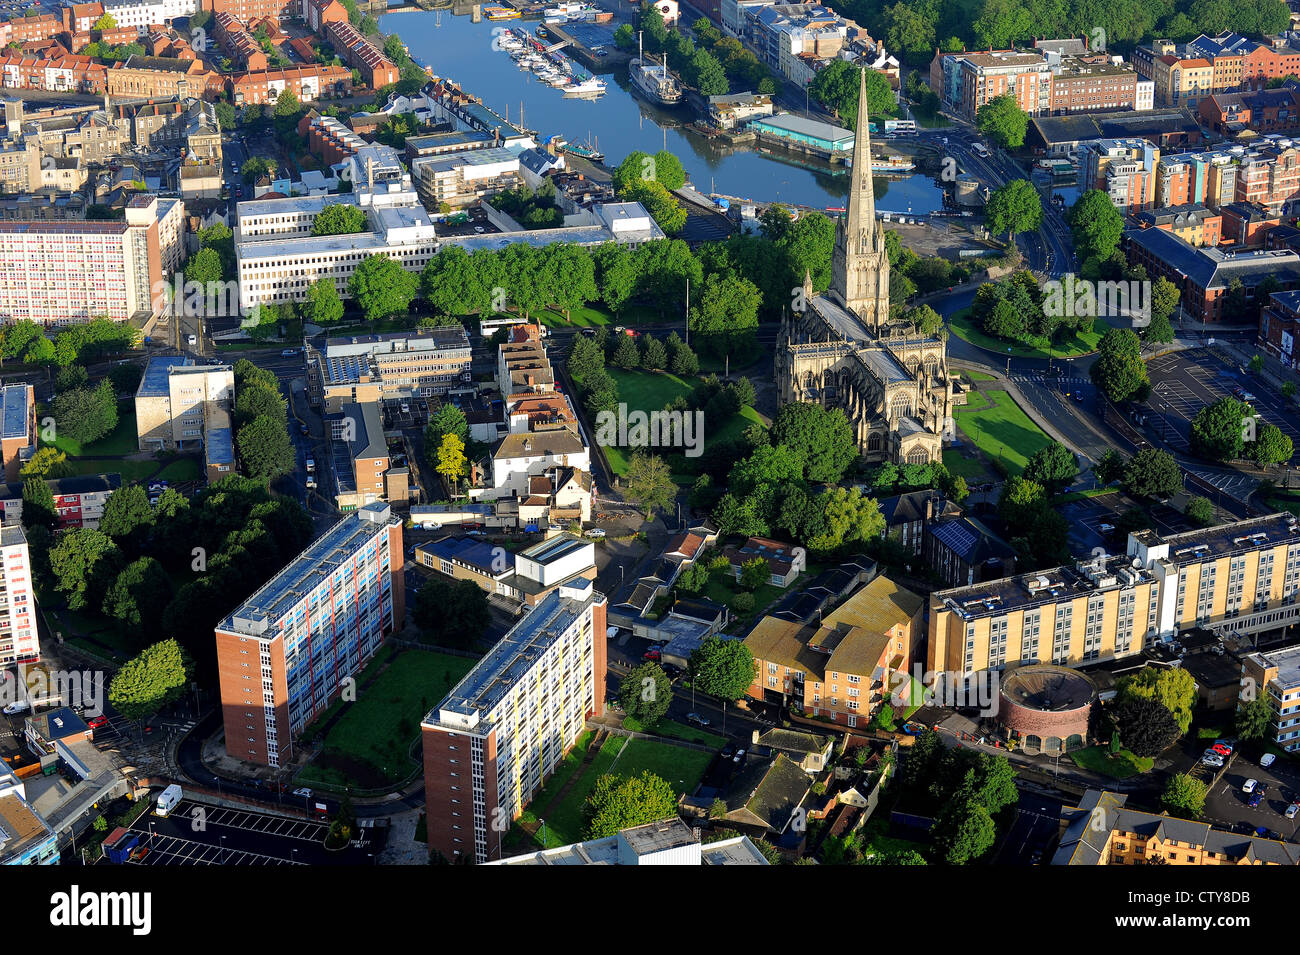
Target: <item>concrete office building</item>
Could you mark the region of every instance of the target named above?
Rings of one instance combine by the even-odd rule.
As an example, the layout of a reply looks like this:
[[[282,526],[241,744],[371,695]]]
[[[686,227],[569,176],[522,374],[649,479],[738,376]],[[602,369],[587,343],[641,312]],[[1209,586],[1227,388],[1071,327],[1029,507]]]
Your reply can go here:
[[[968,675],[983,670],[1046,662],[1071,666],[1135,655],[1150,643],[1199,627],[1226,633],[1254,634],[1300,622],[1300,524],[1293,515],[1282,513],[1165,537],[1147,529],[1129,535],[1127,556],[1076,564],[934,593],[931,597],[928,668]]]
[[[343,679],[357,675],[390,634],[401,627],[405,619],[402,523],[386,504],[375,502],[342,519],[215,627],[215,634],[227,754],[234,758],[271,767],[283,767],[296,756],[296,738],[340,694]]]
[[[329,338],[320,351],[310,346],[305,350],[308,400],[315,407],[323,407],[326,414],[339,413],[345,403],[374,401],[384,398],[427,397],[472,387],[470,341],[463,325],[417,332],[403,332]]]
[[[135,397],[138,448],[143,451],[170,450],[196,448],[202,443],[205,431],[205,417],[208,407],[214,405],[228,410],[233,407],[234,389],[233,365],[197,365],[190,357],[164,356],[149,359]]]
[[[7,667],[16,663],[36,662],[40,657],[36,616],[36,604],[29,551],[25,535],[20,524],[7,524],[0,527],[0,667]]]
[[[428,845],[452,862],[468,859],[480,864],[501,858],[503,833],[522,812],[583,731],[586,719],[604,714],[606,600],[586,578],[562,586],[521,619],[422,722]]]

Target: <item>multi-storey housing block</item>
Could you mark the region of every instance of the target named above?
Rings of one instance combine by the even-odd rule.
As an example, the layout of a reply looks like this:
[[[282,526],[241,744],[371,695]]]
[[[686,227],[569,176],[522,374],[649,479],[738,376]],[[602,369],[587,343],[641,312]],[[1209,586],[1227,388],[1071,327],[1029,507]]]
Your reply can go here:
[[[588,718],[602,716],[605,709],[606,599],[583,577],[559,587],[530,610],[421,722],[429,846],[450,861],[469,860],[480,863],[502,858],[502,839],[511,822],[519,816],[580,735]]]
[[[295,757],[297,736],[341,693],[345,680],[356,675],[405,619],[402,522],[384,502],[368,504],[342,519],[216,626],[215,632],[227,755],[248,762],[279,768]]]
[[[40,654],[36,613],[36,604],[28,544],[21,525],[14,523],[0,526],[0,667],[8,667],[18,663],[31,663],[39,660]]]

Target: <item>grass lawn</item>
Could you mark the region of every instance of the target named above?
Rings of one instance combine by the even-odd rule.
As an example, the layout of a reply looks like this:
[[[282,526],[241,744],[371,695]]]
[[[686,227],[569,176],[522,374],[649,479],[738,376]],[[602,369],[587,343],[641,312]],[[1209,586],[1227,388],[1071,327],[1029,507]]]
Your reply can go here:
[[[943,451],[943,463],[950,473],[955,476],[961,476],[969,483],[983,483],[991,480],[995,477],[978,457],[967,456],[959,449],[946,447]]]
[[[915,851],[924,855],[929,847],[929,843],[923,843],[889,835],[889,812],[885,810],[873,815],[861,831],[861,847],[864,854],[869,855],[880,853]]]
[[[731,609],[734,620],[745,627],[769,606],[783,596],[788,590],[769,584],[764,584],[753,592],[754,601],[753,610],[746,612],[738,611],[734,605],[735,598],[742,593],[746,593],[730,573],[719,572],[711,574],[702,596],[715,602],[724,604]],[[821,570],[813,571],[810,566],[807,576],[803,575],[791,586],[797,588],[803,585],[799,582],[811,579]]]
[[[1073,492],[1055,497],[1054,502],[1059,505],[1076,501],[1100,497],[1115,493],[1117,489],[1114,487],[1106,487],[1089,489]]]
[[[1096,351],[1099,340],[1110,327],[1103,318],[1096,318],[1090,330],[1075,334],[1064,341],[1055,344],[1051,350],[1030,347],[1017,343],[1010,342],[987,335],[975,325],[971,318],[970,309],[966,308],[956,312],[948,318],[948,326],[955,335],[971,344],[1006,357],[1035,358],[1068,358],[1089,354]]]
[[[610,325],[613,321],[612,317],[605,309],[595,306],[585,306],[581,308],[572,310],[567,322],[563,313],[548,309],[542,311],[537,314],[545,326],[549,328],[578,327],[592,327]]]
[[[476,662],[469,658],[413,649],[379,657],[358,679],[355,702],[337,701],[322,719],[342,714],[326,732],[322,754],[298,774],[298,781],[324,786],[374,788],[406,779],[417,767],[408,752],[418,736],[419,720]],[[385,658],[392,662],[369,686],[366,681],[382,667]]]
[[[113,432],[97,441],[84,446],[67,436],[58,436],[53,442],[39,441],[41,446],[52,445],[67,454],[69,458],[100,455],[105,456],[122,456],[135,453],[139,450],[134,410],[119,415],[118,425]],[[106,470],[103,466],[104,462],[100,462],[99,471]],[[76,473],[95,473],[80,471]]]
[[[959,429],[990,459],[999,462],[1009,476],[1018,475],[1035,452],[1050,443],[1048,436],[1035,424],[1006,392],[998,389],[970,394],[966,407],[958,407],[956,414],[956,422]]]
[[[172,461],[164,466],[156,476],[158,478],[176,482],[193,481],[200,480],[203,476],[203,471],[197,459],[190,457],[186,457]]]
[[[908,719],[924,704],[924,686],[914,676],[910,678],[910,687],[908,691],[909,704],[900,711],[896,704],[890,703],[895,706],[895,718],[899,724]],[[891,685],[890,692],[894,692]]]
[[[627,404],[629,413],[638,410],[648,412],[660,410],[677,398],[689,396],[698,382],[664,372],[653,372],[621,369],[608,365],[607,370],[618,384],[620,401]],[[718,427],[706,432],[704,441],[727,441],[738,437],[750,424],[769,424],[766,419],[751,407],[745,407]],[[689,462],[697,459],[680,457],[680,449],[665,449],[665,453],[674,459],[671,463],[676,469],[683,461],[687,462],[685,470],[675,470],[671,477],[680,484],[689,485],[697,477]],[[620,477],[626,474],[631,452],[621,448],[605,447],[605,453],[611,469]],[[692,432],[692,437],[698,440],[698,435]]]
[[[634,732],[641,732],[710,746],[720,750],[726,743],[725,737],[710,733],[702,729],[664,718],[649,728],[644,727],[634,717],[628,717],[623,721],[624,728]]]
[[[567,756],[560,770],[568,769],[564,777],[559,770],[538,795],[534,797],[521,819],[527,821],[544,820],[546,828],[545,848],[570,844],[582,840],[586,800],[599,776],[611,772],[615,761],[628,739],[620,736],[609,736],[593,761],[579,777],[577,771],[587,754],[587,746],[580,752],[576,745],[569,757],[576,756],[571,765]],[[554,797],[572,781],[571,787],[561,800],[553,802]],[[540,832],[530,841],[525,833],[523,837],[526,843],[541,844]]]
[[[712,759],[712,754],[653,740],[630,739],[613,764],[611,771],[624,776],[637,776],[647,770],[667,780],[679,794],[688,794],[694,791]]]
[[[1109,745],[1098,745],[1068,753],[1069,758],[1081,768],[1113,778],[1122,779],[1149,772],[1154,764],[1154,759],[1137,757],[1126,749],[1122,749],[1112,757],[1110,753]]]
[[[972,369],[959,369],[960,374],[971,381],[993,381],[997,380],[996,376],[988,373]]]

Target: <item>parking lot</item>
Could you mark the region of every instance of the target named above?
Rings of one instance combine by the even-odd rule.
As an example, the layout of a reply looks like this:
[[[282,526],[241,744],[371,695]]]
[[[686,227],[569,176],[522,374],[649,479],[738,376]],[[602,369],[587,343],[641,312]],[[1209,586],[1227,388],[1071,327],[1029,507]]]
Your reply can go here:
[[[1241,832],[1260,830],[1272,831],[1287,841],[1296,842],[1300,821],[1300,814],[1289,820],[1284,816],[1288,805],[1300,795],[1300,774],[1289,760],[1280,757],[1268,768],[1260,767],[1255,754],[1238,753],[1210,790],[1202,819],[1218,827]],[[1265,793],[1258,807],[1250,806],[1251,796],[1242,790],[1247,779],[1254,779],[1265,787]],[[1205,745],[1197,749],[1197,758]]]
[[[1032,793],[1022,792],[1017,806],[1015,819],[998,848],[995,864],[1023,866],[1045,864],[1050,861],[1049,852],[1053,850],[1059,836],[1062,805],[1060,801]]]
[[[1099,547],[1111,554],[1122,553],[1126,546],[1126,537],[1118,531],[1121,515],[1133,508],[1140,508],[1156,530],[1165,535],[1178,533],[1190,529],[1190,525],[1175,507],[1162,504],[1141,504],[1119,491],[1064,504],[1059,508],[1069,525],[1069,542],[1073,553],[1090,554]]]
[[[329,828],[325,822],[289,818],[266,813],[207,804],[186,797],[165,818],[148,812],[131,825],[131,830],[142,834],[141,845],[150,850],[136,863],[148,865],[281,865],[299,864],[320,865],[365,864],[382,850],[387,829],[360,828],[357,838],[362,844],[338,852],[328,851],[322,845]]]
[[[1260,380],[1223,361],[1209,349],[1195,349],[1152,359],[1147,365],[1152,384],[1152,395],[1148,402],[1153,417],[1146,424],[1174,451],[1189,451],[1188,435],[1191,419],[1204,407],[1226,396],[1232,396],[1235,388],[1242,388],[1255,396],[1250,402],[1263,421],[1278,426],[1300,447],[1300,429],[1295,422],[1294,408]]]

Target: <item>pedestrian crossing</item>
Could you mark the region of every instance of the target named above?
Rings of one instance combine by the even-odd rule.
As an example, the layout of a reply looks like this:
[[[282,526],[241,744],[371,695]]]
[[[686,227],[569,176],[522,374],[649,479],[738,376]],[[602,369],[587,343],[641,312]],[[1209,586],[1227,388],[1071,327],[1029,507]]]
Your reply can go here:
[[[1010,380],[1016,383],[1030,383],[1045,386],[1059,385],[1064,386],[1079,386],[1092,384],[1089,378],[1083,377],[1050,376],[1045,374],[1013,375]]]

